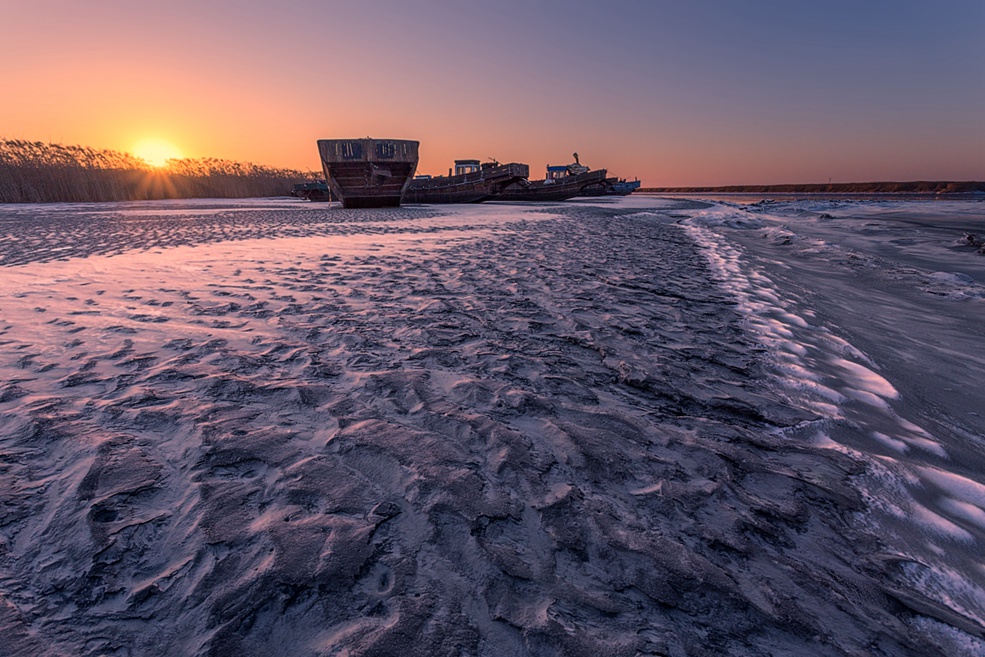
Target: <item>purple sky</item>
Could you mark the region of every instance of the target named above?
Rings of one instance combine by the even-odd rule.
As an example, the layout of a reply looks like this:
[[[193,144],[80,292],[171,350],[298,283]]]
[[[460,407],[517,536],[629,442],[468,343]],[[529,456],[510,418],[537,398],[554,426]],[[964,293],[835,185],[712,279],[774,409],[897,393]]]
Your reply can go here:
[[[654,186],[925,179],[985,179],[985,2],[978,0],[828,2],[726,1],[651,2],[558,0],[482,3],[389,0],[264,2],[176,0],[162,5],[128,1],[0,0],[0,94],[0,136],[128,150],[143,138],[165,139],[186,154],[318,170],[316,139],[370,135],[421,140],[421,173],[445,173],[455,157],[527,162],[538,177],[546,164],[568,163],[574,150],[587,165]]]

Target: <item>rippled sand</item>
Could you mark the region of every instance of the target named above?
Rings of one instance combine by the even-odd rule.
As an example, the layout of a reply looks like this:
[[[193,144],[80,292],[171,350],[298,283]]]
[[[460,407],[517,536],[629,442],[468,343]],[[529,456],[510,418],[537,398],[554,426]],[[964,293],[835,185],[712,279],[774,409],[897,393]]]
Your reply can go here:
[[[0,264],[0,652],[11,655],[895,655],[959,654],[982,646],[975,617],[909,587],[866,515],[872,503],[859,483],[869,461],[804,436],[831,421],[823,404],[795,398],[777,380],[775,354],[783,349],[749,324],[748,301],[723,281],[703,237],[679,222],[703,207],[692,202],[626,202],[358,211],[288,202],[3,207]],[[861,392],[892,400],[888,390],[849,353],[844,359]]]

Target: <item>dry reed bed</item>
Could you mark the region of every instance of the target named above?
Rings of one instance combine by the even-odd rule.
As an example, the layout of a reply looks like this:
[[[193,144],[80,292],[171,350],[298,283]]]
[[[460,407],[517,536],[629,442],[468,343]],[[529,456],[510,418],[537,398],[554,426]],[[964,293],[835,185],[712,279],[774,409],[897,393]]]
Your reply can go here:
[[[164,167],[155,167],[132,155],[107,149],[17,140],[0,139],[0,203],[91,202],[169,199],[174,198],[238,198],[288,195],[294,182],[315,178],[313,173],[210,158],[169,160]]]

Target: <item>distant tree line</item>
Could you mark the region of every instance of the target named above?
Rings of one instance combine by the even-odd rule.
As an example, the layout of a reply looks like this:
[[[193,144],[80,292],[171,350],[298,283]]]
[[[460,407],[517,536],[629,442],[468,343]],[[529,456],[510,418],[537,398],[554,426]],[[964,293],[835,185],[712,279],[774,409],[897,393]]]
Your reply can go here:
[[[154,167],[138,157],[113,150],[18,140],[0,139],[0,203],[82,202],[148,200],[176,198],[230,198],[263,197],[288,195],[295,183],[317,178],[314,173],[210,158],[169,160],[164,167]]]
[[[743,193],[766,194],[968,194],[976,192],[985,192],[985,182],[967,181],[962,182],[944,181],[915,181],[911,182],[878,182],[858,183],[758,185],[708,187],[660,187],[639,189],[640,192],[663,193],[711,193],[722,194]]]

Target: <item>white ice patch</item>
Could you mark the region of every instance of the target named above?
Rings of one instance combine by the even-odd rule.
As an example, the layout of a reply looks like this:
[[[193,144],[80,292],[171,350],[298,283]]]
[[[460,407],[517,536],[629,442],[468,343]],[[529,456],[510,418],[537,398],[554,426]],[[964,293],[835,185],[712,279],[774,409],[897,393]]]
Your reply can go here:
[[[914,502],[911,511],[913,517],[926,528],[942,537],[954,540],[966,542],[973,542],[975,538],[969,532],[940,514],[919,503]]]
[[[839,406],[850,398],[892,414],[888,401],[897,399],[899,394],[889,381],[874,370],[875,364],[860,351],[823,327],[813,325],[806,319],[810,314],[796,311],[766,274],[760,271],[750,271],[738,249],[711,229],[711,227],[736,227],[748,229],[767,226],[765,218],[751,215],[747,209],[721,205],[694,213],[682,226],[701,248],[721,287],[732,295],[740,312],[745,316],[748,325],[771,352],[779,383],[803,405],[823,417],[834,419],[844,417]],[[824,381],[817,362],[810,357],[813,351],[833,355],[827,360],[836,381]],[[786,229],[766,228],[762,233],[774,237],[787,234]]]
[[[963,285],[974,285],[975,281],[968,275],[956,272],[935,272],[928,274],[928,278],[944,283],[951,283]]]
[[[928,466],[918,468],[919,475],[922,480],[935,486],[948,495],[952,497],[974,505],[985,510],[985,485],[955,473]]]
[[[871,363],[868,357],[855,347],[845,340],[835,335],[832,334],[827,336],[827,340],[838,348],[843,355],[852,358],[856,360],[860,360],[864,362]]]
[[[873,431],[870,435],[884,445],[897,452],[904,454],[910,449],[906,442],[889,436],[881,432]]]
[[[940,644],[946,655],[985,655],[985,641],[931,618],[926,616],[916,615],[908,622],[922,634],[934,637],[935,641]]]
[[[712,230],[712,226],[739,226],[749,228],[769,220],[774,224],[780,220],[765,213],[773,204],[758,207],[761,216],[749,217],[749,212],[739,207],[721,206],[695,213],[693,218],[681,223],[702,249],[721,287],[732,295],[740,312],[746,317],[747,324],[770,351],[778,381],[795,402],[828,419],[846,418],[846,401],[857,402],[895,421],[900,428],[890,436],[883,432],[873,436],[876,441],[898,453],[909,448],[916,448],[946,458],[947,454],[939,441],[923,429],[896,415],[890,403],[900,398],[899,392],[891,382],[878,372],[878,365],[859,349],[826,328],[809,322],[812,314],[802,311],[786,300],[771,279],[761,271],[752,271],[737,247]],[[762,233],[769,234],[775,228],[768,228]]]
[[[899,397],[897,390],[883,377],[866,367],[844,359],[839,358],[831,361],[844,372],[843,378],[858,390],[867,392],[885,399],[895,399]]]
[[[752,271],[753,261],[738,250],[737,244],[754,243],[745,231],[728,240],[729,227],[752,228],[756,222],[735,217],[741,210],[730,206],[717,213],[706,211],[701,220],[681,222],[702,249],[715,274],[772,355],[780,383],[796,404],[808,399],[807,406],[832,421],[833,428],[846,428],[838,419],[847,420],[850,432],[825,430],[812,437],[812,445],[844,453],[867,463],[866,472],[855,481],[869,510],[858,519],[873,534],[919,563],[904,572],[905,588],[969,618],[982,622],[985,606],[985,591],[979,584],[982,573],[962,573],[957,564],[967,555],[985,549],[985,484],[937,467],[919,465],[930,455],[936,459],[949,459],[949,452],[931,432],[896,414],[910,406],[880,367],[862,351],[825,328],[811,312],[801,310],[764,273]],[[854,269],[879,266],[880,256],[792,233],[773,205],[763,205],[757,211],[764,228],[757,233],[776,245],[796,243],[794,255],[812,254],[817,262],[827,261]],[[930,272],[899,268],[891,271],[934,294],[955,299],[975,298],[980,287],[966,274],[948,271]],[[892,212],[897,203],[851,208],[851,216]],[[864,242],[868,228],[859,222],[852,238]],[[872,441],[855,449],[853,442],[860,434]],[[975,559],[964,558],[963,568],[975,568]],[[972,640],[964,635],[954,635],[954,641]],[[775,263],[779,272],[787,266],[783,261]],[[818,211],[804,204],[804,210]]]
[[[971,299],[985,299],[985,287],[978,285],[972,277],[959,272],[951,272],[939,271],[923,275],[920,286],[923,290],[934,295],[954,300]]]
[[[940,499],[940,506],[949,513],[958,518],[985,530],[985,510],[974,504],[964,501],[948,497]]]
[[[748,211],[723,205],[718,205],[691,213],[690,225],[703,227],[722,226],[734,228],[757,229],[762,228],[766,225],[764,221],[758,217],[750,215]]]
[[[947,453],[943,446],[932,436],[921,428],[899,417],[899,421],[902,427],[902,431],[899,437],[913,447],[917,448],[947,459]]]
[[[971,582],[961,574],[949,568],[941,566],[931,568],[921,563],[911,562],[903,565],[903,569],[917,589],[929,598],[937,601],[967,618],[975,619],[980,625],[985,625],[985,590]]]

